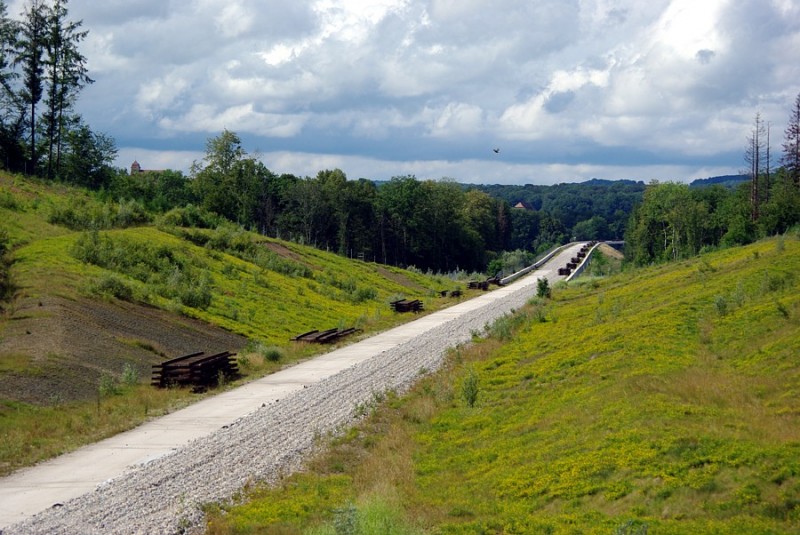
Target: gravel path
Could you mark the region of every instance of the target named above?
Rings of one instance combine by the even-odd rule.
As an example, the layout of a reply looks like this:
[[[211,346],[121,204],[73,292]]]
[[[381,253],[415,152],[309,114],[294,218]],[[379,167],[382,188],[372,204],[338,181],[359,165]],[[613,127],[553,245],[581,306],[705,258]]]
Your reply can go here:
[[[321,435],[341,431],[356,421],[356,407],[372,402],[375,394],[389,390],[404,392],[426,371],[439,369],[448,348],[468,342],[474,332],[483,332],[486,326],[505,314],[524,305],[536,292],[536,279],[546,276],[552,284],[559,279],[554,268],[537,271],[514,285],[515,290],[506,297],[459,316],[409,341],[293,394],[277,402],[273,402],[206,437],[196,440],[180,450],[152,461],[100,486],[94,491],[38,514],[25,521],[2,530],[0,534],[107,534],[203,532],[202,504],[228,500],[247,484],[256,481],[277,482],[281,477],[298,469]],[[561,254],[550,266],[558,266]]]

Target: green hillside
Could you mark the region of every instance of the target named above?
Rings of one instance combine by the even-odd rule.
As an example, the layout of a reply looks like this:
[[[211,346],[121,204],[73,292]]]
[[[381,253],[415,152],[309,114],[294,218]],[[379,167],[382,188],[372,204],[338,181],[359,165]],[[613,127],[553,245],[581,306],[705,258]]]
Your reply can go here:
[[[360,261],[251,233],[191,206],[160,215],[149,213],[135,202],[113,203],[86,191],[0,173],[0,236],[7,253],[3,270],[10,277],[11,291],[1,304],[0,327],[0,474],[125,429],[147,418],[193,401],[197,396],[181,389],[159,392],[149,386],[151,366],[169,358],[197,351],[231,350],[239,353],[239,365],[248,380],[328,348],[289,341],[291,337],[312,330],[356,327],[362,331],[346,339],[346,343],[414,318],[392,312],[389,301],[403,297],[422,299],[428,312],[457,302],[439,293],[467,286],[464,281]]]
[[[452,354],[447,368],[422,382],[404,398],[389,397],[371,416],[311,463],[308,472],[291,477],[278,489],[253,491],[250,503],[211,513],[210,533],[734,533],[799,533],[800,525],[800,239],[788,236],[706,255],[691,260],[555,289],[550,303],[533,303],[490,329],[490,336]],[[469,407],[467,389],[476,386],[478,402]]]

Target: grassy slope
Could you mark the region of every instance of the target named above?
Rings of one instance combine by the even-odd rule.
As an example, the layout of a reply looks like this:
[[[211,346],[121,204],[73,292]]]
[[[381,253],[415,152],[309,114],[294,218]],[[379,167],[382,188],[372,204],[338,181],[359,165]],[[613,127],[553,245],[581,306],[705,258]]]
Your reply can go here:
[[[450,367],[422,382],[408,397],[388,401],[361,426],[335,442],[332,449],[313,462],[310,471],[290,478],[281,489],[257,491],[254,501],[212,518],[211,533],[298,533],[319,522],[343,521],[349,500],[365,511],[377,501],[393,508],[393,527],[414,525],[435,533],[612,533],[789,533],[800,532],[800,269],[800,240],[787,237],[711,254],[697,259],[556,290],[544,323],[536,311],[525,311],[513,322],[518,329],[510,341],[486,340],[452,354]],[[468,409],[458,392],[470,366],[480,377],[480,395],[476,407]]]
[[[42,308],[42,302],[54,297],[70,302],[113,299],[91,291],[98,281],[114,277],[130,287],[136,299],[163,309],[164,326],[179,314],[200,320],[266,346],[276,346],[283,352],[280,362],[270,362],[239,347],[243,368],[250,378],[272,371],[292,361],[327,349],[317,346],[292,344],[289,337],[313,329],[359,326],[368,334],[414,318],[410,315],[396,315],[387,304],[395,295],[424,299],[427,311],[453,304],[453,299],[433,298],[434,291],[455,289],[459,282],[362,262],[356,262],[310,248],[253,235],[252,239],[271,244],[297,263],[310,267],[310,276],[291,276],[266,269],[219,251],[201,247],[154,226],[100,232],[116,242],[167,248],[212,279],[212,300],[207,309],[193,308],[163,297],[147,285],[131,277],[78,261],[70,252],[81,233],[48,222],[49,217],[58,207],[83,205],[86,210],[103,211],[101,206],[83,191],[0,174],[0,228],[8,232],[13,250],[12,277],[17,289],[14,301],[5,307],[0,322],[0,334],[7,343],[23,322],[43,322],[41,327],[29,331],[47,333],[60,324],[51,309]],[[183,390],[156,391],[145,384],[135,387],[122,384],[122,371],[116,364],[103,367],[103,356],[139,351],[137,366],[145,370],[139,383],[149,383],[149,366],[165,357],[149,339],[119,340],[118,346],[98,348],[87,371],[97,375],[101,372],[117,382],[111,393],[98,383],[85,403],[62,403],[58,392],[49,392],[38,406],[0,397],[0,474],[124,430],[146,419],[190,402],[195,397]],[[71,375],[66,366],[80,367],[84,354],[70,355],[70,347],[50,348],[45,343],[36,355],[32,335],[15,345],[24,349],[0,354],[0,380],[11,381],[20,376],[35,382],[45,368],[52,374],[54,367],[64,366],[63,378]],[[359,301],[352,299],[348,289],[374,290],[374,298]],[[121,307],[115,313],[125,315]]]
[[[427,276],[395,268],[353,261],[308,247],[261,237],[253,237],[264,243],[274,243],[292,254],[293,260],[312,269],[312,278],[285,275],[267,270],[224,253],[210,251],[154,227],[104,231],[110,237],[123,237],[131,242],[162,246],[178,251],[212,276],[215,295],[208,310],[177,307],[187,315],[270,344],[287,346],[289,336],[314,328],[329,328],[341,323],[351,324],[368,316],[379,319],[390,312],[386,300],[395,296],[431,297],[434,291],[456,288],[457,284],[447,278]],[[93,279],[106,274],[107,270],[84,264],[70,255],[70,249],[80,234],[46,222],[54,206],[87,201],[86,195],[78,190],[51,187],[12,177],[0,176],[0,194],[15,199],[13,208],[0,204],[0,218],[15,247],[13,274],[25,297],[37,297],[43,293],[54,293],[69,297],[84,293]],[[375,290],[376,298],[356,304],[337,288],[348,283]],[[162,298],[151,296],[156,304],[166,309],[177,308]],[[128,278],[127,283],[139,290],[138,294],[147,294],[147,288]],[[427,306],[436,306],[436,302],[428,299]]]

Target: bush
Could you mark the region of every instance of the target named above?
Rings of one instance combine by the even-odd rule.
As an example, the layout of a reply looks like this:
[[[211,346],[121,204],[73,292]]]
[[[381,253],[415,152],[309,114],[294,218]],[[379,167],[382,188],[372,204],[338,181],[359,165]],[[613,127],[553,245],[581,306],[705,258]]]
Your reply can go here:
[[[127,301],[133,301],[133,289],[123,280],[118,276],[114,274],[109,274],[103,276],[97,280],[91,288],[93,293],[103,296],[108,296]]]
[[[370,300],[374,300],[377,296],[377,293],[375,289],[371,287],[363,288],[365,287],[356,288],[356,289],[350,293],[350,300],[355,304],[363,303]]]
[[[537,296],[540,298],[551,298],[551,291],[548,279],[544,278],[539,278],[537,282]]]
[[[100,378],[98,387],[100,396],[105,397],[115,395],[120,395],[122,392],[119,384],[117,380],[112,376],[106,373],[104,373]]]
[[[7,231],[3,229],[0,229],[0,300],[6,301],[13,293],[13,285],[10,276],[10,266],[11,262],[9,258],[9,244],[10,240]]]
[[[2,191],[0,194],[0,208],[4,208],[9,209],[14,211],[18,211],[22,208],[22,204],[17,199],[14,194],[9,191]]]
[[[728,312],[728,303],[726,298],[721,295],[717,295],[714,299],[714,303],[717,313],[721,316],[725,316]]]
[[[114,203],[91,203],[83,199],[77,202],[53,207],[48,217],[48,222],[55,225],[64,226],[73,230],[101,230],[115,228],[124,228],[150,222],[150,216],[142,205],[135,201],[126,201],[118,205]]]
[[[112,238],[97,231],[81,234],[69,252],[77,259],[113,271],[124,274],[151,286],[158,295],[168,299],[176,299],[186,306],[203,309],[211,305],[213,283],[210,277],[205,271],[203,263],[183,256],[180,251],[166,246],[139,242],[121,237]],[[128,290],[122,282],[109,278],[104,284],[111,291],[127,295]]]
[[[115,217],[112,225],[117,228],[126,228],[132,226],[145,224],[150,222],[150,216],[143,205],[139,201],[130,200],[128,201],[123,201],[118,205]]]
[[[125,386],[130,387],[137,385],[139,381],[139,373],[136,367],[129,363],[125,363],[123,366],[122,377],[122,382]]]
[[[182,227],[190,227],[210,229],[216,228],[224,221],[221,217],[200,207],[191,204],[181,208],[175,208],[164,214],[159,223],[162,225]]]
[[[279,362],[283,357],[283,353],[281,349],[273,346],[267,346],[263,344],[259,343],[256,347],[254,352],[255,352],[262,356],[266,361],[273,362]]]
[[[462,382],[462,390],[461,388],[462,398],[469,408],[473,408],[477,402],[479,391],[479,379],[473,368],[469,368]]]

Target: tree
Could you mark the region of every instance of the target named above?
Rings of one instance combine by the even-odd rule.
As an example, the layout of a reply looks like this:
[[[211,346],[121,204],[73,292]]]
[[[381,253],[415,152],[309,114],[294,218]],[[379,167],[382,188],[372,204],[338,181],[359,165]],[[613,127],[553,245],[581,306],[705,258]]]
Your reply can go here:
[[[193,162],[190,172],[194,192],[200,200],[201,205],[206,209],[234,221],[239,221],[244,209],[243,205],[245,192],[240,189],[237,183],[240,178],[237,166],[244,158],[246,153],[242,147],[242,142],[238,135],[226,129],[217,137],[209,138],[206,142],[205,166],[198,162]]]
[[[783,153],[781,161],[787,172],[790,179],[797,188],[800,188],[800,93],[798,93],[790,115],[789,121],[785,131],[785,139],[783,145]]]
[[[379,191],[377,204],[382,263],[409,265],[410,255],[414,238],[413,228],[416,222],[416,207],[422,196],[421,186],[414,176],[392,177],[388,183],[382,185]]]
[[[36,143],[37,117],[37,106],[42,98],[44,89],[44,54],[47,37],[47,29],[46,4],[41,0],[31,0],[23,13],[20,36],[17,42],[15,62],[22,70],[23,85],[18,95],[20,104],[26,111],[26,125],[30,140],[28,147],[29,153],[28,159],[30,167],[27,171],[31,174],[36,174],[38,158]]]
[[[598,214],[588,219],[577,223],[574,225],[572,232],[574,239],[579,240],[598,240],[607,238],[610,233],[606,219]]]
[[[654,261],[675,260],[697,254],[704,243],[705,230],[704,223],[709,219],[707,205],[703,200],[695,197],[686,184],[653,182],[648,187],[644,195],[642,204],[636,208],[632,215],[625,238],[626,254],[635,264],[646,264]]]
[[[751,219],[756,222],[759,217],[759,210],[762,199],[763,192],[760,187],[762,170],[764,165],[769,165],[765,154],[765,150],[768,154],[768,142],[764,143],[767,136],[766,126],[761,118],[760,111],[756,115],[751,133],[747,140],[747,148],[745,154],[745,160],[749,167],[748,172],[751,182],[750,192],[751,210]]]
[[[773,193],[768,201],[763,206],[759,224],[760,234],[764,236],[770,236],[783,233],[793,226],[800,223],[800,190],[795,185],[785,168],[778,171],[772,184]]]
[[[87,75],[86,58],[78,51],[78,44],[87,36],[88,31],[79,31],[82,21],[72,22],[67,20],[68,11],[66,7],[67,0],[55,0],[55,4],[47,10],[47,38],[44,45],[47,53],[45,63],[46,67],[45,78],[47,85],[46,111],[43,117],[43,129],[46,133],[47,157],[47,178],[53,178],[60,169],[64,134],[70,119],[67,115],[72,108],[78,93],[83,86],[94,81]]]
[[[14,71],[15,54],[20,27],[18,23],[7,17],[7,7],[4,1],[0,0],[0,165],[11,171],[24,171],[24,148],[21,142],[24,130],[24,117],[20,110],[20,105],[13,84],[18,77],[18,73]]]
[[[113,139],[101,133],[95,133],[85,124],[81,123],[79,127],[68,132],[66,138],[66,151],[64,162],[63,179],[68,182],[94,189],[108,186],[111,182],[114,171],[111,165],[116,155],[117,150]]]

